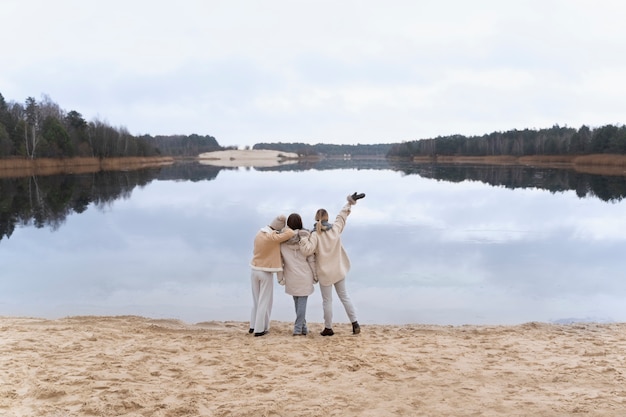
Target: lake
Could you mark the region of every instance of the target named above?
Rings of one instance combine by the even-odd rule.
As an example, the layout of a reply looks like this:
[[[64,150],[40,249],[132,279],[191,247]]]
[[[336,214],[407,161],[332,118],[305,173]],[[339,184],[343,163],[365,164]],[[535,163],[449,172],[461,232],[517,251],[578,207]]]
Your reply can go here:
[[[333,219],[351,193],[358,191],[368,195],[354,207],[342,238],[353,267],[347,277],[348,290],[362,324],[516,324],[528,322],[626,321],[626,262],[623,254],[626,242],[626,178],[582,174],[564,170],[517,167],[392,164],[384,161],[324,161],[264,169],[244,168],[224,169],[192,163],[134,171],[75,175],[0,179],[0,315],[54,318],[77,315],[131,315],[179,319],[186,322],[249,320],[251,301],[249,262],[255,233],[279,214],[299,213],[310,229],[316,209],[324,207]],[[276,283],[272,320],[291,321],[295,318],[292,298]],[[318,287],[309,299],[307,321],[322,323],[321,295]],[[349,321],[335,296],[335,322]]]

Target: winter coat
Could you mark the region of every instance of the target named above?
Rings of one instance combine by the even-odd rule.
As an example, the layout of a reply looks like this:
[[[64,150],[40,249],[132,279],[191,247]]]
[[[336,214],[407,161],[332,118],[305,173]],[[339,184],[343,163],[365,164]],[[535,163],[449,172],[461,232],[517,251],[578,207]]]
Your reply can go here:
[[[250,264],[252,269],[261,271],[274,272],[282,271],[282,263],[280,251],[280,244],[294,236],[296,232],[289,228],[286,228],[279,232],[274,230],[268,226],[265,226],[257,233],[254,240],[253,257]]]
[[[308,235],[308,231],[303,229],[297,234],[280,245],[280,250],[283,262],[283,276],[286,293],[293,296],[306,296],[311,295],[314,291],[314,283],[318,281],[316,275],[315,254],[306,255],[301,249],[299,244],[300,238],[299,234]]]
[[[341,234],[346,224],[347,218],[351,211],[351,204],[349,203],[344,206],[336,217],[335,222],[327,227],[319,233],[314,230],[308,238],[302,237],[300,241],[301,249],[306,253],[314,252],[316,256],[317,275],[321,286],[330,286],[344,279],[350,268],[350,261],[344,248],[341,241]]]

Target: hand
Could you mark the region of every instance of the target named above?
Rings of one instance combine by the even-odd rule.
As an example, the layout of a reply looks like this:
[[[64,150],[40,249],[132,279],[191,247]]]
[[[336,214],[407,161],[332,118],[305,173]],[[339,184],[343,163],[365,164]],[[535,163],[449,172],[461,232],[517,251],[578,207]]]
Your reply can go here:
[[[360,193],[354,192],[353,194],[348,196],[347,199],[349,203],[353,205],[357,203],[357,200],[361,199],[365,197],[365,195],[364,193]]]

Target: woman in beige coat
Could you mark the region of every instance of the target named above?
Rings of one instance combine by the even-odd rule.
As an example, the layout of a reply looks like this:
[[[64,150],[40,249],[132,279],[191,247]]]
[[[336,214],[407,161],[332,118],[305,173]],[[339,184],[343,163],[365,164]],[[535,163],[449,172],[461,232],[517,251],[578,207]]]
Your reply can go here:
[[[348,202],[338,214],[333,225],[328,222],[328,212],[324,209],[319,209],[315,216],[315,230],[308,237],[301,237],[300,244],[302,249],[305,253],[314,252],[316,257],[317,274],[323,301],[324,323],[325,327],[321,334],[323,336],[331,336],[335,333],[332,329],[332,290],[334,286],[337,295],[341,301],[352,324],[353,334],[360,334],[360,327],[357,318],[355,309],[347,293],[345,282],[345,278],[350,268],[350,261],[341,242],[341,235],[345,227],[347,218],[351,211],[352,206],[356,204],[357,200],[362,198],[366,195],[355,193],[347,197]]]
[[[303,229],[301,216],[297,213],[293,213],[288,216],[287,223],[288,227],[297,232],[293,237],[281,244],[280,248],[283,264],[282,278],[279,274],[279,284],[285,285],[285,292],[293,297],[296,315],[296,319],[294,324],[293,335],[295,336],[308,334],[308,329],[306,323],[306,310],[308,298],[314,291],[314,283],[317,283],[315,260],[315,255],[310,252],[306,253],[301,249],[299,244],[301,237],[309,237],[309,230]]]
[[[266,335],[269,331],[273,297],[273,274],[282,272],[282,264],[280,250],[280,244],[296,234],[293,230],[285,227],[286,219],[284,215],[279,215],[267,226],[260,229],[254,237],[253,257],[250,263],[251,269],[251,282],[253,301],[249,333],[254,333],[254,337]]]

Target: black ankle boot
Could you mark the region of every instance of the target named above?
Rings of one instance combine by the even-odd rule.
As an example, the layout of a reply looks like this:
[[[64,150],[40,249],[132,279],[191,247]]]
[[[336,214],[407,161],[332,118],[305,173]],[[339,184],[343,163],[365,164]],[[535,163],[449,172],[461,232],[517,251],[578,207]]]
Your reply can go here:
[[[323,336],[332,336],[334,335],[334,331],[330,328],[324,328],[324,329],[320,334]]]
[[[359,321],[354,321],[356,322],[352,322],[353,334],[359,334],[360,332],[360,326],[358,322]]]

